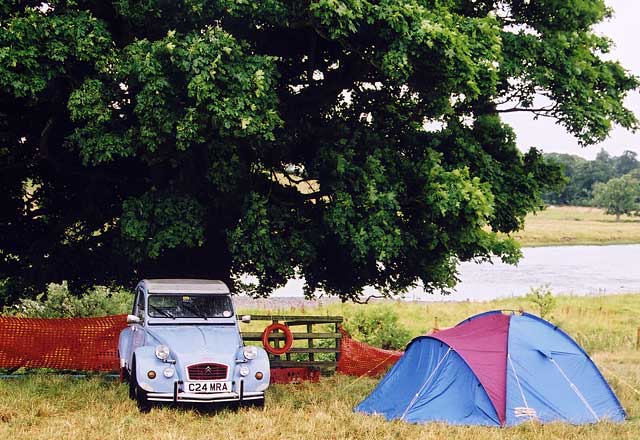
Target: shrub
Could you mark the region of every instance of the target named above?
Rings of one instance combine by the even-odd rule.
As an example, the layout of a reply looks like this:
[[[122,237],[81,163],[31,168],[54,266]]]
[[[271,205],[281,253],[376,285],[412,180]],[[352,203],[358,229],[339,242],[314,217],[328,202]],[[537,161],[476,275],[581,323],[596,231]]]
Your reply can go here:
[[[61,284],[49,283],[46,292],[38,295],[35,300],[29,299],[21,299],[18,303],[11,306],[5,306],[2,311],[3,316],[10,316],[36,318],[63,318],[104,316],[128,313],[132,302],[131,293],[123,289],[112,289],[102,286],[96,286],[88,290],[80,296],[75,296],[69,291],[67,282]]]
[[[365,310],[360,310],[354,315],[346,319],[343,324],[345,329],[352,337],[367,344],[385,349],[403,349],[410,340],[411,336],[409,330],[401,325],[399,322],[397,314],[386,306],[378,307],[372,307]]]
[[[529,292],[526,294],[525,298],[536,306],[538,310],[540,317],[545,318],[552,312],[556,305],[556,299],[551,290],[548,284],[535,288],[531,288]]]

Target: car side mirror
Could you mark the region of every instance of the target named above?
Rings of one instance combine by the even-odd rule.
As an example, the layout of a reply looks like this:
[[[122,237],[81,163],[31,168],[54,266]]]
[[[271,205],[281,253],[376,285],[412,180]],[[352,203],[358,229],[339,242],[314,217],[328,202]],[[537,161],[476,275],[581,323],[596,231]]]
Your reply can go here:
[[[126,320],[127,324],[140,324],[141,322],[141,318],[135,315],[127,315],[127,319]]]
[[[241,322],[244,323],[250,323],[251,321],[251,316],[249,315],[243,315],[241,318]]]

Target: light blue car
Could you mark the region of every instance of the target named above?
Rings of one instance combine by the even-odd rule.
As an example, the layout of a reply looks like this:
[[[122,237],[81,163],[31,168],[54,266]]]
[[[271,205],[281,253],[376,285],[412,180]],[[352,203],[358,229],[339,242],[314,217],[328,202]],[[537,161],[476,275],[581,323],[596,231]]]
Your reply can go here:
[[[149,411],[152,402],[197,403],[235,402],[260,406],[264,405],[265,392],[270,382],[270,366],[267,353],[261,347],[244,346],[229,289],[223,282],[213,280],[167,279],[141,280],[136,289],[132,314],[127,317],[128,326],[120,333],[118,350],[122,378],[129,383],[129,396],[137,402],[140,411]],[[242,316],[241,322],[249,322],[250,317]]]

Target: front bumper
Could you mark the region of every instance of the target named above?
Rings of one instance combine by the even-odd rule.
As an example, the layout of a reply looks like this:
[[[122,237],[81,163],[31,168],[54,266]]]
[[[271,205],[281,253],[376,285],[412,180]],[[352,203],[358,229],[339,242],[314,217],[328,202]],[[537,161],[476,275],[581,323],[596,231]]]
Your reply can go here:
[[[181,391],[180,388],[182,381],[176,381],[174,384],[174,393],[168,393],[147,392],[147,398],[151,401],[181,403],[205,403],[228,402],[233,402],[256,401],[264,399],[264,391],[243,391],[243,384],[241,381],[239,392],[221,393],[192,393]]]

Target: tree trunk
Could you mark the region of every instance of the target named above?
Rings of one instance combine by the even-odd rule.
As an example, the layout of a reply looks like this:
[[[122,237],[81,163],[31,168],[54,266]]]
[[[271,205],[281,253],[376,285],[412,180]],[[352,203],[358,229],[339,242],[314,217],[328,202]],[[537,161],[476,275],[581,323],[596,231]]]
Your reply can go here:
[[[616,213],[616,222],[619,222],[620,220],[620,215],[621,217],[620,213]]]

